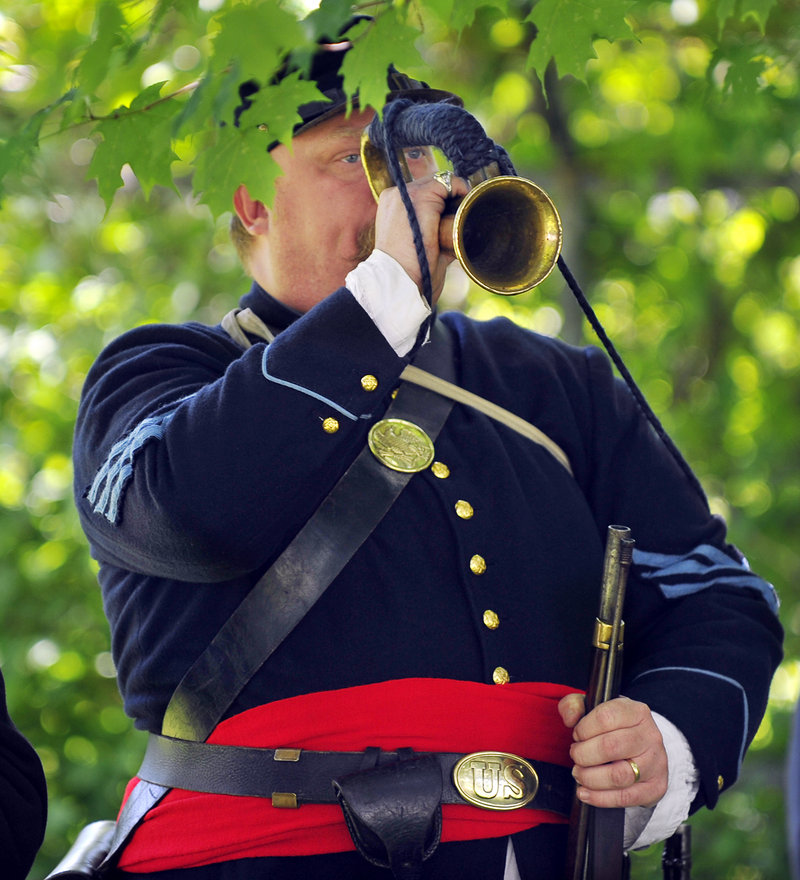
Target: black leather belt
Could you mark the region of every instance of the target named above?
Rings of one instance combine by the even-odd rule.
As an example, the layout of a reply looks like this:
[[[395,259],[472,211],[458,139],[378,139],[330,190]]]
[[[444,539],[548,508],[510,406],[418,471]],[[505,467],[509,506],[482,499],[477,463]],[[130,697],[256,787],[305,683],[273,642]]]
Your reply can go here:
[[[568,768],[545,762],[530,762],[508,753],[491,751],[469,754],[416,752],[410,749],[389,753],[376,748],[360,752],[327,752],[293,749],[271,749],[231,746],[189,741],[151,734],[142,765],[137,775],[145,781],[168,787],[208,793],[271,798],[276,807],[298,807],[305,803],[337,803],[332,780],[398,761],[432,757],[438,764],[442,775],[442,804],[472,804],[494,810],[506,810],[526,806],[569,816],[575,784]]]

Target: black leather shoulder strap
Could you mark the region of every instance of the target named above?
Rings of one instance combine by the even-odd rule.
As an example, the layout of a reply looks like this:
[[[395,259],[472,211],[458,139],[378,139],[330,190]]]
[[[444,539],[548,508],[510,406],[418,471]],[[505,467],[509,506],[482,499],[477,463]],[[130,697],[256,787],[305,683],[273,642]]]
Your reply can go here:
[[[306,614],[386,514],[413,474],[394,471],[380,463],[366,445],[308,522],[247,595],[180,682],[166,709],[161,734],[185,740],[204,741],[251,678]],[[414,422],[434,441],[453,407],[453,401],[420,386],[404,382],[383,418],[399,418]],[[144,815],[170,791],[166,787],[139,782],[122,810],[110,852],[102,867],[111,866]],[[435,322],[431,342],[421,348],[414,363],[448,381],[454,381],[455,367],[452,334],[441,322]]]
[[[365,447],[293,541],[252,589],[178,685],[165,712],[161,733],[175,738],[199,741],[205,740],[250,679],[302,619],[382,519],[413,474],[390,470]],[[452,403],[438,394],[403,383],[384,417],[412,420],[434,440],[452,408]],[[440,360],[453,365],[449,332],[439,324],[435,343],[423,348],[419,359]]]

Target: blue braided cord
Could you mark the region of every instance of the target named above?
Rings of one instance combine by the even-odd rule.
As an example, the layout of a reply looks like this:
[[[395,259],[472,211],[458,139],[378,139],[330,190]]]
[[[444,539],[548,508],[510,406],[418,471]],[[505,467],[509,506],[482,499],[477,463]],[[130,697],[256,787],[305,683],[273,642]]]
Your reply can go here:
[[[644,417],[648,420],[658,436],[682,471],[689,483],[707,506],[707,501],[705,493],[698,479],[652,409],[618,352],[578,283],[565,263],[563,256],[559,256],[557,264],[561,273],[600,341],[628,387]]]
[[[517,176],[516,170],[506,150],[501,145],[496,145],[497,159],[500,170],[503,175]]]
[[[661,672],[686,672],[709,676],[720,680],[732,686],[739,691],[742,698],[743,708],[743,730],[738,760],[737,775],[741,769],[746,750],[749,721],[749,705],[744,687],[736,680],[722,674],[705,669],[689,667],[669,666],[645,671],[632,680],[632,684],[645,676]]]
[[[779,601],[774,587],[751,571],[745,562],[739,562],[720,549],[711,545],[705,544],[696,547],[686,555],[672,555],[634,549],[633,561],[641,578],[656,583],[666,598],[675,598],[692,594],[716,585],[723,585],[752,589],[762,595],[773,612],[778,613]]]
[[[366,414],[359,416],[352,413],[330,399],[319,394],[309,389],[286,380],[280,379],[270,374],[267,365],[267,359],[268,349],[265,349],[262,359],[262,373],[267,380],[311,397],[329,406],[347,418],[351,420],[367,419],[371,418],[372,414]]]
[[[123,493],[133,474],[133,464],[134,458],[144,444],[152,440],[160,440],[180,401],[169,410],[144,420],[127,435],[113,446],[91,485],[86,497],[93,506],[93,512],[104,517],[113,524],[118,524]]]
[[[422,292],[428,304],[431,305],[433,296],[431,275],[419,222],[404,179],[397,154],[397,150],[395,146],[384,150],[388,167],[394,183],[400,193],[407,215],[410,224],[421,273],[422,287]],[[389,104],[384,110],[383,121],[386,142],[394,146],[395,142],[392,132],[394,120],[398,113],[404,109],[403,105],[412,103],[405,100],[399,100]]]
[[[377,117],[370,127],[370,140],[387,155],[404,147],[433,145],[442,150],[453,166],[454,173],[459,176],[467,177],[494,161],[498,161],[498,147],[486,134],[479,122],[463,108],[446,102],[416,103],[407,99],[398,99],[389,103],[384,110],[383,126]],[[385,124],[388,116],[390,125]]]

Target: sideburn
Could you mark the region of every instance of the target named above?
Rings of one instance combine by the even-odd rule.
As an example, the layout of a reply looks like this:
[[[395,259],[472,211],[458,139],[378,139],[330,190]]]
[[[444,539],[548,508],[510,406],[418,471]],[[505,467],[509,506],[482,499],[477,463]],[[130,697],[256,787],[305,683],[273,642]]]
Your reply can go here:
[[[375,248],[375,227],[374,223],[361,229],[357,236],[357,251],[353,258],[357,265],[367,259]]]

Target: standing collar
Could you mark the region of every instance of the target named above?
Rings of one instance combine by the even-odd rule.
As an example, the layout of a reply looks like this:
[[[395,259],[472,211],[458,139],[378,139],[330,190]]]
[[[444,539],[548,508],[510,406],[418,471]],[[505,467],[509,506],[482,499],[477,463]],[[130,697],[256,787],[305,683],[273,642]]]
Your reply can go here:
[[[283,331],[301,316],[300,312],[291,308],[278,300],[266,291],[258,283],[253,282],[249,292],[240,299],[240,307],[244,309],[249,308],[276,333]]]

